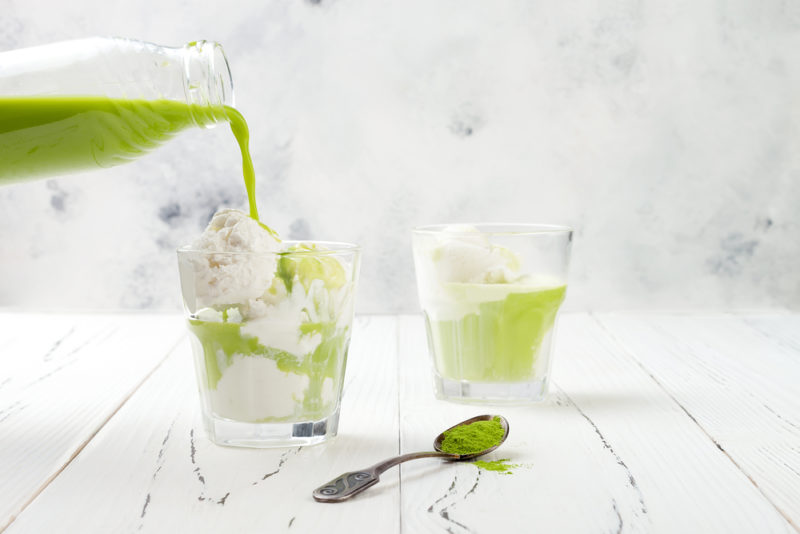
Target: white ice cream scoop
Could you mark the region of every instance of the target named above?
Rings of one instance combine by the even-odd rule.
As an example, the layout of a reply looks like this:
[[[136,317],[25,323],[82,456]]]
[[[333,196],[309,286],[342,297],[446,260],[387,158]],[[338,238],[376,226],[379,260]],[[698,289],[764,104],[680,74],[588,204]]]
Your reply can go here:
[[[197,302],[198,307],[240,304],[245,304],[262,296],[272,284],[275,276],[278,258],[276,253],[281,251],[281,241],[274,234],[244,212],[231,209],[223,209],[216,213],[203,233],[192,245],[190,249],[199,253],[193,262]]]
[[[432,253],[439,283],[507,283],[513,281],[519,268],[519,260],[515,254],[506,248],[494,245],[486,237],[473,227],[465,225],[452,225],[445,228],[438,237],[438,244]]]

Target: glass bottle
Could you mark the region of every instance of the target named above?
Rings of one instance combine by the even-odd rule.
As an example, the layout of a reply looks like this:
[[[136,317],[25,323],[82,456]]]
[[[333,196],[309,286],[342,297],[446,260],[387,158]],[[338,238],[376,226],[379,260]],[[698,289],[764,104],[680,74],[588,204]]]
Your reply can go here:
[[[110,167],[130,161],[161,145],[181,130],[194,127],[212,127],[218,123],[228,121],[228,112],[234,101],[232,79],[228,63],[221,46],[216,42],[200,41],[173,48],[122,38],[90,38],[63,42],[0,53],[0,185],[78,170]]]

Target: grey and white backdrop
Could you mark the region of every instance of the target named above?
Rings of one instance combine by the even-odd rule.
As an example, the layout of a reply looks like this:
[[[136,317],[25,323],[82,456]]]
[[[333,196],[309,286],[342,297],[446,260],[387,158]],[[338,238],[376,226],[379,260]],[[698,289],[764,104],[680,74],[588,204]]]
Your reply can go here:
[[[567,309],[800,309],[800,0],[603,0],[566,2],[518,0],[246,0],[206,3],[172,0],[110,1],[0,0],[0,51],[84,36],[120,35],[172,46],[201,38],[222,42],[232,67],[237,104],[250,123],[261,217],[286,237],[349,240],[364,246],[359,313],[415,312],[417,308],[409,228],[424,223],[496,221],[564,223],[576,229]],[[225,126],[188,132],[157,151],[125,167],[0,187],[0,305],[18,308],[87,309],[179,309],[175,248],[198,235],[218,206],[245,207],[239,153]]]

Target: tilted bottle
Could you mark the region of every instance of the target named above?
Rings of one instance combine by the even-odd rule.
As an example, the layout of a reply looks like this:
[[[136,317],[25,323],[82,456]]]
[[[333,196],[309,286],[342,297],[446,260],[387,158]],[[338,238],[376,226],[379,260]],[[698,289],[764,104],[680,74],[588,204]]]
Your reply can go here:
[[[181,130],[194,127],[210,127],[229,120],[227,114],[233,104],[233,83],[228,63],[221,46],[215,42],[199,41],[175,48],[122,38],[90,38],[46,45],[0,53],[0,185],[13,182],[97,167],[105,168],[131,161],[162,144]]]

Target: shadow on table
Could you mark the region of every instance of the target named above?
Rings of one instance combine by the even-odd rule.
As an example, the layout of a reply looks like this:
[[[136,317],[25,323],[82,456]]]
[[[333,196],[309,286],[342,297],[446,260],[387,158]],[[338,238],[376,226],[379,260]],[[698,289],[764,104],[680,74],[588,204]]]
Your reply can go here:
[[[610,390],[601,392],[564,392],[561,388],[557,388],[551,395],[551,397],[544,405],[556,406],[554,405],[567,406],[574,404],[580,408],[589,407],[600,409],[608,409],[613,410],[639,408],[649,405],[648,398],[644,396]]]
[[[306,447],[306,451],[319,451],[326,456],[334,454],[342,454],[353,458],[353,469],[363,468],[383,460],[397,453],[397,437],[362,434],[341,433],[331,441],[317,446]]]

